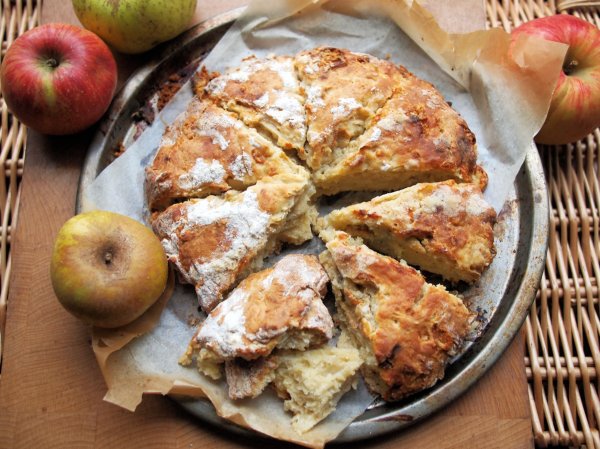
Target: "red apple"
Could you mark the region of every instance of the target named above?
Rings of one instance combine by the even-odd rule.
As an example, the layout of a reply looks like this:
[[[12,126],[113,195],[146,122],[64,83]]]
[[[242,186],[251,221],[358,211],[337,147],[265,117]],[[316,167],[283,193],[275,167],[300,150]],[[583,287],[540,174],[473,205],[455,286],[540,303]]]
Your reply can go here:
[[[116,87],[117,77],[117,67],[113,56],[106,44],[96,35],[84,29],[70,25],[54,23],[40,26],[27,32],[14,41],[6,53],[0,72],[3,95],[7,105],[14,115],[27,126],[44,134],[70,134],[83,130],[98,120],[107,109],[111,101]]]
[[[535,35],[547,40],[564,43],[569,45],[560,76],[553,94],[548,114],[545,122],[535,139],[537,143],[550,144],[563,144],[575,141],[584,137],[600,125],[600,30],[588,22],[570,15],[557,15],[536,19],[525,23],[514,30],[512,34],[515,39],[520,35]]]

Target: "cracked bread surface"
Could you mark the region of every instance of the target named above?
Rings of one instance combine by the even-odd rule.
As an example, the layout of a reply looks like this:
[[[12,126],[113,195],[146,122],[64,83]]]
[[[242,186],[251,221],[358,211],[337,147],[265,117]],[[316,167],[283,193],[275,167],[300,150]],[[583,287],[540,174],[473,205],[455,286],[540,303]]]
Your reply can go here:
[[[328,277],[315,256],[293,254],[284,257],[272,267],[250,275],[239,284],[224,301],[217,306],[200,325],[191,342],[192,351],[204,349],[211,353],[213,360],[229,360],[240,358],[250,361],[269,355],[276,348],[301,350],[324,343],[332,337],[333,329],[333,321],[322,300],[326,292]]]
[[[493,226],[497,215],[492,207],[486,203],[477,185],[448,181],[438,183],[423,183],[398,191],[376,197],[371,200],[333,211],[326,218],[326,223],[333,228],[361,238],[371,248],[427,271],[441,275],[444,279],[454,282],[460,281],[475,282],[495,256]]]
[[[304,146],[306,135],[306,116],[304,108],[304,99],[301,93],[300,84],[294,66],[294,58],[287,56],[275,56],[262,59],[251,56],[242,61],[240,65],[207,82],[201,95],[208,96],[223,108],[237,113],[242,121],[267,136],[277,145],[286,150],[300,151]]]
[[[356,53],[336,48],[321,47],[299,53],[295,58],[296,67],[306,96],[305,105],[307,121],[307,135],[305,149],[300,155],[311,169],[316,170],[333,159],[336,152],[344,150],[352,140],[363,134],[368,122],[392,95],[396,84],[404,69],[389,62],[378,59],[366,54]]]
[[[349,191],[395,190],[420,182],[451,180],[486,187],[487,175],[477,164],[476,140],[458,113],[450,108],[433,86],[393,63],[346,50],[321,47],[290,56],[251,57],[221,75],[202,72],[198,76],[195,99],[187,111],[167,131],[146,178],[146,193],[152,212],[153,227],[184,281],[194,285],[202,308],[211,313],[224,306],[222,300],[239,281],[238,289],[258,275],[264,258],[278,250],[282,243],[299,244],[313,237],[311,226],[316,218],[315,197]],[[435,383],[463,337],[461,324],[469,314],[460,301],[440,287],[426,284],[418,272],[375,253],[381,269],[352,278],[331,248],[321,259],[332,277],[339,313],[352,336],[365,363],[362,370],[372,390],[392,401]],[[291,327],[280,340],[268,338],[289,305],[274,302],[264,287],[260,301],[272,309],[261,313],[276,325],[258,339],[241,340],[248,351],[226,355],[220,346],[194,340],[182,360],[185,364],[195,357],[200,371],[212,378],[227,377],[232,398],[254,397],[272,382],[280,348],[306,349],[324,340],[322,331],[313,334]],[[356,227],[380,236],[366,241],[381,252],[397,238],[392,234],[382,247],[375,246],[385,231],[368,227],[366,220]],[[311,381],[297,378],[293,388],[301,390]],[[295,413],[308,416],[311,412],[302,409],[302,398]],[[305,402],[316,404],[323,398],[306,398]],[[375,331],[366,333],[367,323]]]
[[[349,190],[391,189],[424,180],[452,178],[485,184],[485,173],[477,164],[474,138],[458,114],[450,108],[430,84],[416,78],[401,66],[366,55],[329,47],[320,47],[292,56],[275,56],[262,59],[250,57],[220,76],[202,70],[197,77],[196,97],[186,112],[166,132],[159,150],[146,174],[146,193],[154,223],[160,223],[160,235],[183,280],[196,286],[204,308],[209,311],[234,284],[245,275],[260,268],[262,258],[278,249],[280,242],[298,245],[312,237],[311,225],[316,217],[315,196]],[[279,221],[274,232],[270,224],[265,243],[261,237],[258,252],[249,243],[247,253],[234,257],[240,264],[227,263],[232,275],[226,275],[223,268],[215,278],[198,273],[208,262],[208,248],[223,247],[235,242],[237,233],[224,232],[224,220],[207,228],[207,223],[185,224],[185,243],[178,235],[166,236],[182,229],[179,225],[165,226],[165,217],[185,216],[188,209],[197,209],[207,202],[216,207],[217,200],[206,195],[220,195],[227,202],[266,179],[280,179],[272,194],[295,198],[294,206],[284,205],[286,217]],[[306,179],[307,187],[298,194],[294,177]],[[199,250],[195,261],[190,250],[180,256],[176,253],[180,247]],[[312,175],[293,157],[295,152],[312,171]],[[221,264],[220,251],[216,251],[213,266]],[[289,183],[290,193],[278,188]],[[209,283],[217,293],[206,293]]]
[[[459,298],[446,291],[444,287],[428,284],[418,271],[389,257],[378,254],[344,232],[332,232],[323,234],[327,241],[327,251],[321,254],[320,259],[331,279],[342,326],[353,339],[365,362],[361,371],[370,389],[387,401],[393,401],[432,386],[443,377],[446,363],[460,348],[470,328],[472,315]]]
[[[221,108],[209,101],[203,101],[194,98],[184,113],[168,128],[163,136],[157,153],[152,163],[146,170],[146,178],[145,187],[150,211],[161,210],[176,202],[191,198],[199,198],[213,194],[219,194],[231,190],[243,190],[261,179],[282,174],[302,176],[305,169],[294,162],[278,147],[238,119],[236,115]]]
[[[161,240],[168,258],[177,268],[183,281],[195,286],[200,306],[206,311],[212,310],[222,299],[224,294],[246,275],[260,267],[264,258],[275,251],[280,242],[279,233],[288,225],[287,218],[310,187],[307,177],[280,176],[272,178],[266,178],[242,192],[230,191],[221,196],[211,196],[175,204],[153,217],[152,227]]]
[[[314,172],[313,177],[317,190],[328,195],[356,189],[359,184],[361,190],[396,190],[421,182],[431,182],[451,179],[478,184],[482,191],[487,186],[487,174],[477,163],[477,152],[475,138],[462,117],[448,105],[440,93],[429,83],[416,77],[404,69],[400,76],[395,78],[394,93],[369,122],[365,132],[355,139],[331,161]]]

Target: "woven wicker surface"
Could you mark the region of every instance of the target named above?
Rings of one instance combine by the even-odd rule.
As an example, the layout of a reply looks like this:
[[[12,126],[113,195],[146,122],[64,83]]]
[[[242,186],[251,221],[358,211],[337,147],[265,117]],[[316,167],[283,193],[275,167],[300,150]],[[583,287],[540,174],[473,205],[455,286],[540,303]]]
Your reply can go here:
[[[552,224],[550,230],[550,242],[545,271],[536,300],[532,307],[523,330],[527,346],[525,364],[527,372],[534,435],[537,447],[554,446],[600,448],[599,426],[600,414],[599,386],[600,353],[599,348],[600,322],[598,281],[600,277],[600,236],[599,228],[600,186],[598,175],[600,168],[600,129],[572,146],[539,148],[544,164],[552,209]],[[0,358],[11,267],[10,247],[11,234],[17,224],[20,184],[25,154],[26,129],[9,114],[0,95],[1,130],[0,135],[0,162],[4,168],[4,180],[0,184]],[[500,26],[509,31],[525,21],[562,12],[575,15],[600,26],[600,2],[585,0],[544,1],[540,0],[510,1],[486,0],[488,27]],[[1,59],[14,38],[38,24],[41,0],[1,0],[0,33],[2,37]]]
[[[4,176],[0,186],[0,361],[2,353],[2,337],[4,329],[7,300],[11,267],[10,246],[12,233],[16,226],[18,215],[18,208],[20,192],[20,181],[22,176],[26,142],[26,128],[8,112],[4,100],[0,93],[0,113],[1,117],[0,140],[0,167],[4,167]],[[7,49],[19,35],[36,26],[39,21],[41,2],[32,0],[24,1],[0,0],[0,35],[2,39],[0,62],[4,57]]]

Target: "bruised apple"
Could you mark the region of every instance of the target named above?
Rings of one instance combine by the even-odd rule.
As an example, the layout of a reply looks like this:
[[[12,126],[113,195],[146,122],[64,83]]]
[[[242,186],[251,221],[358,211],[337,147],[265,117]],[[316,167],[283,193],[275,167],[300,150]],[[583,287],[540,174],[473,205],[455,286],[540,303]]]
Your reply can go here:
[[[545,122],[535,139],[536,142],[546,144],[563,144],[575,141],[584,137],[600,125],[600,30],[590,23],[571,15],[557,15],[530,20],[512,31],[513,38],[523,35],[532,35],[551,41],[563,43],[569,46],[557,84],[553,93],[548,114]]]
[[[168,275],[168,266],[166,257],[160,242],[150,229],[127,216],[105,211],[93,211],[74,216],[64,224],[57,235],[51,261],[51,280],[57,298],[68,311],[85,322],[99,327],[112,328],[130,323],[146,311],[160,296],[165,288]]]

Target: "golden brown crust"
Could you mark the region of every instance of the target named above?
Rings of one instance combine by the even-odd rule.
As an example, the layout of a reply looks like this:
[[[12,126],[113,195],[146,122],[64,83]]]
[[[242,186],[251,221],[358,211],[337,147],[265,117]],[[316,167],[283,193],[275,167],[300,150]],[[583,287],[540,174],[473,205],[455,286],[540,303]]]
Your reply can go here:
[[[176,264],[184,281],[194,284],[202,307],[209,312],[237,282],[259,269],[263,258],[277,250],[281,242],[298,244],[311,237],[310,225],[315,211],[311,204],[312,193],[327,194],[355,190],[396,190],[419,182],[452,180],[486,187],[486,173],[477,164],[476,140],[461,117],[449,107],[432,85],[416,78],[404,68],[370,56],[333,48],[316,48],[291,57],[247,58],[237,67],[221,75],[200,71],[195,88],[198,98],[167,132],[152,166],[148,169],[146,187],[155,231],[160,237],[171,261]],[[459,300],[441,287],[428,285],[417,271],[341,237],[330,241],[328,269],[334,278],[338,307],[356,341],[366,347],[364,373],[371,388],[390,401],[434,384],[442,376],[447,359],[457,350],[467,329],[469,313]],[[222,361],[241,357],[250,361],[267,355],[276,347],[303,349],[329,337],[323,307],[305,309],[300,292],[290,299],[288,289],[298,281],[265,285],[270,275],[258,272],[241,282],[238,295],[246,296],[241,316],[243,332],[231,341],[199,334],[189,346],[196,352],[200,368],[213,377],[220,377]],[[350,232],[368,230],[374,237],[384,235],[395,241],[408,241],[425,256],[445,254],[448,260],[468,273],[458,279],[480,274],[489,261],[485,254],[475,261],[472,253],[489,251],[491,213],[482,214],[485,230],[482,245],[472,244],[457,230],[462,214],[453,214],[445,228],[438,213],[412,220],[410,229],[396,226],[397,216],[368,208],[352,214]],[[232,395],[255,395],[271,375],[255,366],[256,382],[237,383],[245,374],[230,362],[228,375],[236,385]],[[214,319],[209,317],[201,329],[221,325],[232,318],[231,310]],[[293,149],[312,171],[312,183],[308,171],[283,151]],[[475,222],[468,221],[469,229],[475,229]],[[225,309],[224,301],[214,311]],[[304,271],[295,266],[297,276]]]
[[[474,136],[460,115],[449,106],[438,91],[430,84],[403,70],[394,79],[394,94],[377,113],[370,122],[367,130],[332,161],[315,173],[314,179],[318,189],[323,193],[330,194],[350,190],[396,190],[416,183],[454,179],[460,182],[476,182],[483,191],[487,183],[487,177],[483,169],[476,164],[477,154]]]
[[[332,337],[333,323],[330,315],[322,300],[326,292],[328,277],[315,256],[293,254],[284,257],[272,268],[266,269],[248,276],[226,299],[214,309],[200,326],[193,340],[202,348],[206,348],[223,360],[231,360],[237,358],[252,360],[267,356],[277,347],[283,349],[305,349],[312,346],[324,343]]]
[[[283,149],[297,151],[303,148],[306,136],[306,120],[300,88],[292,58],[285,56],[272,57],[261,59],[252,56],[243,60],[239,66],[213,79],[206,86],[203,93],[222,107],[238,114],[241,120],[271,139]]]
[[[460,299],[449,293],[442,287],[428,284],[416,270],[391,258],[379,254],[351,239],[347,234],[339,232],[327,244],[328,253],[331,263],[325,265],[337,292],[336,302],[350,333],[360,345],[368,351],[363,373],[369,386],[387,401],[397,400],[407,395],[431,386],[443,377],[444,369],[449,357],[457,351],[468,331],[471,315]]]
[[[219,194],[231,189],[241,190],[268,176],[274,176],[282,173],[297,174],[305,171],[287,157],[284,152],[238,120],[236,116],[207,101],[193,100],[186,111],[165,133],[153,162],[146,170],[146,192],[150,210],[162,210],[174,202],[192,198],[199,198],[212,194]]]
[[[295,59],[298,72],[304,88],[306,98],[305,105],[308,126],[306,147],[300,155],[312,169],[318,169],[323,164],[331,161],[336,150],[345,148],[350,141],[363,133],[368,122],[392,95],[397,79],[401,78],[406,69],[370,56],[336,48],[321,47],[299,53]]]
[[[205,311],[211,310],[234,284],[250,270],[259,266],[263,258],[277,248],[278,234],[287,224],[287,219],[295,206],[309,188],[308,180],[304,177],[282,176],[274,178],[265,178],[243,192],[230,191],[221,197],[211,196],[200,199],[195,199],[173,205],[154,216],[152,225],[155,233],[159,236],[169,259],[178,269],[183,280],[195,286],[200,304]]]
[[[434,273],[441,274],[446,280],[475,282],[491,262],[495,254],[493,228],[497,214],[485,201],[477,186],[470,184],[458,184],[452,181],[437,183],[423,183],[395,192],[377,197],[368,202],[357,204],[332,212],[327,218],[327,223],[334,228],[362,238],[374,249]]]

